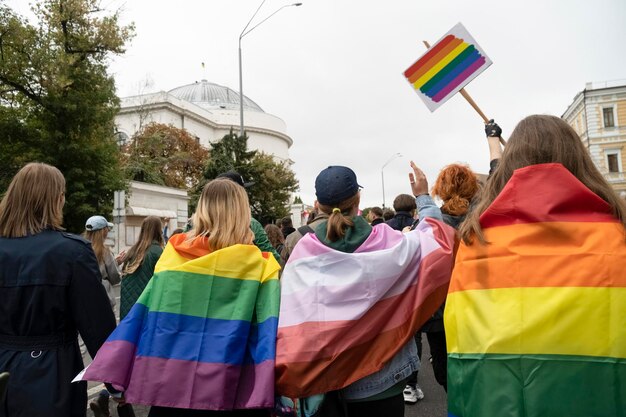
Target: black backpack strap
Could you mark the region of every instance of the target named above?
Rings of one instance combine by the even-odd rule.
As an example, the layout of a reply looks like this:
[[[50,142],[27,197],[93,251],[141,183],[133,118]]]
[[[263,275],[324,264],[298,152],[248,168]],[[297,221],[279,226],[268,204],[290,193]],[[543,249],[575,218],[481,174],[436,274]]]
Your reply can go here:
[[[303,236],[309,233],[314,233],[314,229],[312,228],[308,225],[305,225],[298,228],[297,231]]]

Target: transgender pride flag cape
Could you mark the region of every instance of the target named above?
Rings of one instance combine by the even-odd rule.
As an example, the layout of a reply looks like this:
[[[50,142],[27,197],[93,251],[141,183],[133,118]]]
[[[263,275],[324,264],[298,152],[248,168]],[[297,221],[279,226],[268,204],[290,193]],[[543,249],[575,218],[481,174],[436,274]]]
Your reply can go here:
[[[278,265],[273,256],[260,252],[257,247],[250,245],[235,245],[208,254],[206,239],[198,238],[186,243],[184,234],[179,234],[171,238],[156,266],[154,275],[138,301],[101,348],[80,379],[107,382],[124,391],[128,403],[193,409],[224,410],[248,408],[268,408],[274,406],[274,383],[275,345],[279,302]]]
[[[414,231],[404,234],[385,225],[375,226],[366,241],[352,254],[334,250],[321,243],[313,233],[302,238],[291,255],[281,279],[281,300],[277,347],[277,393],[292,398],[301,398],[342,388],[381,369],[411,338],[444,301],[450,279],[455,232],[449,226],[428,217]]]
[[[541,164],[517,170],[497,198],[479,219],[489,245],[460,245],[446,305],[445,316],[448,354],[448,385],[449,415],[460,417],[622,417],[626,415],[626,241],[623,226],[612,215],[608,204],[588,189],[560,164]]]

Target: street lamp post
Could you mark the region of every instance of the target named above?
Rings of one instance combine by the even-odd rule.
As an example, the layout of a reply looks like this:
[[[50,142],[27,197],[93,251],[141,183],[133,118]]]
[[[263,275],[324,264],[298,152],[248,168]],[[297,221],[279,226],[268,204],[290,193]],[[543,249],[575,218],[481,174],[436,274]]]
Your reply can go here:
[[[238,42],[238,50],[239,72],[239,85],[240,107],[240,135],[243,136],[244,132],[244,124],[243,101],[244,101],[243,94],[242,71],[242,57],[241,42],[242,38],[283,9],[287,7],[297,6],[301,6],[302,2],[285,5],[279,8],[264,19],[248,30],[248,27],[259,11],[261,7],[262,7],[266,0],[263,0],[258,7],[246,25],[243,29],[239,37]]]
[[[399,153],[395,153],[397,154],[392,155],[390,159],[382,166],[381,171],[382,188],[383,202],[383,210],[385,207],[385,194],[384,173],[384,168],[390,163],[397,158],[403,156]]]

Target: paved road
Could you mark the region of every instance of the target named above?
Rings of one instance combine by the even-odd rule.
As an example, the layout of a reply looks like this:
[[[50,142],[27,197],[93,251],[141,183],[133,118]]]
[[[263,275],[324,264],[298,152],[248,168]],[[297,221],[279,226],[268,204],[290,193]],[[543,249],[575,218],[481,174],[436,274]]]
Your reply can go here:
[[[445,390],[436,382],[432,368],[428,360],[430,356],[430,350],[425,335],[423,338],[422,367],[419,374],[418,383],[425,394],[425,398],[414,405],[407,405],[405,408],[405,417],[447,417],[447,398]]]
[[[426,337],[423,337],[423,362],[418,381],[425,395],[424,399],[413,405],[407,405],[405,408],[405,417],[447,417],[447,403],[446,394],[442,387],[435,380],[431,365],[428,360],[430,356],[430,351]],[[94,399],[103,387],[101,384],[90,382],[88,386],[88,392],[89,400]],[[136,417],[147,417],[150,407],[134,406]],[[118,318],[119,298],[119,285],[114,288],[117,297],[116,314]],[[88,354],[84,354],[83,359],[85,364],[91,363],[91,359]],[[111,400],[111,406],[112,416],[116,416],[115,407]],[[89,409],[87,413],[89,417],[94,416]]]

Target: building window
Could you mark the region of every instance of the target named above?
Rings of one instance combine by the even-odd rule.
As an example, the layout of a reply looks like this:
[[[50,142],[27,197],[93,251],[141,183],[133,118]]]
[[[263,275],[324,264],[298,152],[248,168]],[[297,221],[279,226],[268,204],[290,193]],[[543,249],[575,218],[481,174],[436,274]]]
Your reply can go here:
[[[617,173],[622,171],[621,166],[621,150],[610,150],[605,152],[606,156],[606,160],[609,173]]]
[[[614,111],[613,107],[605,107],[607,108],[603,108],[603,115],[604,127],[614,127],[615,125]]]

